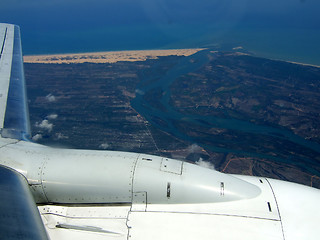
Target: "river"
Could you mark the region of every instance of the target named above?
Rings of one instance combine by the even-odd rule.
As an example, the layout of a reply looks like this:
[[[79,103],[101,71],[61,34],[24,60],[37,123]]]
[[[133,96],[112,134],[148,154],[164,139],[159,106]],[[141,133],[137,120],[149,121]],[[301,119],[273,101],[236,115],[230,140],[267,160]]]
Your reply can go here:
[[[211,60],[208,54],[210,50],[204,50],[188,57],[181,58],[177,64],[166,72],[164,75],[157,79],[142,78],[136,90],[136,97],[132,100],[131,105],[148,121],[155,127],[180,139],[190,142],[190,144],[195,143],[214,152],[233,153],[241,154],[245,156],[249,156],[267,159],[277,162],[289,163],[309,171],[313,174],[320,176],[320,172],[314,169],[312,166],[318,164],[317,161],[307,156],[291,156],[281,157],[276,152],[272,154],[264,154],[253,151],[243,151],[236,148],[226,148],[217,146],[215,141],[209,142],[208,139],[202,139],[188,135],[183,131],[177,127],[176,122],[182,122],[207,128],[211,127],[239,131],[248,134],[263,135],[286,142],[292,143],[304,149],[309,149],[317,154],[320,153],[320,145],[314,142],[309,141],[301,137],[286,129],[254,124],[251,122],[232,118],[230,119],[211,116],[193,115],[185,115],[170,105],[170,98],[171,94],[170,87],[173,82],[180,76],[196,71],[211,61],[214,55],[210,54]],[[162,94],[159,100],[161,107],[156,107],[145,100],[144,95],[155,89],[161,89]],[[281,151],[281,145],[278,150]]]

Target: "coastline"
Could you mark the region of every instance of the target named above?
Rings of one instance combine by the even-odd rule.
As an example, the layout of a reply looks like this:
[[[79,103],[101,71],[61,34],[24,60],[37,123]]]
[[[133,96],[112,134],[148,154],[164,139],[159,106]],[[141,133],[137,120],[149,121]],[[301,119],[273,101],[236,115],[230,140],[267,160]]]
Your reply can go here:
[[[132,61],[130,62],[139,61],[144,61],[148,59],[157,59],[157,57],[174,55],[179,56],[188,56],[204,49],[202,48],[198,48],[190,49],[179,49],[157,50],[139,50],[117,51],[96,52],[86,53],[57,54],[43,55],[29,55],[23,57],[25,63],[36,63],[59,64],[82,63],[113,63],[121,61]]]
[[[134,50],[112,51],[95,52],[81,53],[67,53],[57,54],[35,55],[28,55],[23,57],[24,63],[32,63],[55,64],[61,64],[94,63],[115,63],[121,61],[127,61],[131,62],[140,61],[144,61],[148,59],[157,59],[158,57],[165,56],[175,55],[176,56],[189,56],[197,52],[206,49],[204,48],[187,48],[185,49],[174,49],[152,50]],[[306,63],[281,59],[277,58],[262,57],[277,61],[282,61],[294,64],[300,65],[320,68],[320,65]]]
[[[304,63],[292,61],[285,61],[287,62],[300,65],[313,67],[320,68],[320,65],[316,65],[312,64]]]

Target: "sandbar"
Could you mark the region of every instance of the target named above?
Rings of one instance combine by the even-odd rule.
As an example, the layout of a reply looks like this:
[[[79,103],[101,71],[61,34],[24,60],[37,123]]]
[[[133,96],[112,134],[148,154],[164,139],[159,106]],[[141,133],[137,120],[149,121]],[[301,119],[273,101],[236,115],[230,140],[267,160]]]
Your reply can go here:
[[[158,57],[165,56],[175,55],[176,56],[188,56],[193,54],[204,49],[199,48],[195,49],[180,49],[158,50],[146,50],[124,51],[113,51],[103,52],[81,53],[62,54],[44,55],[36,55],[24,56],[24,63],[37,63],[60,64],[83,63],[113,63],[121,61],[128,61],[132,62],[137,61],[144,61],[148,59],[157,59]]]

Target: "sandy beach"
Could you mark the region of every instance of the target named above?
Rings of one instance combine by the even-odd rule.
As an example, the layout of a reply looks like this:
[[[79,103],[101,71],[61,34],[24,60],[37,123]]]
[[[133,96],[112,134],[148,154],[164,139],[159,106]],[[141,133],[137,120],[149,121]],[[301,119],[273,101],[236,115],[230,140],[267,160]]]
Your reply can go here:
[[[126,51],[120,51],[98,52],[88,53],[66,54],[42,55],[24,56],[24,62],[29,63],[51,63],[55,64],[70,63],[83,63],[87,62],[92,63],[113,63],[121,61],[144,61],[148,59],[156,59],[161,56],[168,56],[172,55],[181,56],[188,56],[193,54],[203,49],[181,49],[159,50],[148,50]]]

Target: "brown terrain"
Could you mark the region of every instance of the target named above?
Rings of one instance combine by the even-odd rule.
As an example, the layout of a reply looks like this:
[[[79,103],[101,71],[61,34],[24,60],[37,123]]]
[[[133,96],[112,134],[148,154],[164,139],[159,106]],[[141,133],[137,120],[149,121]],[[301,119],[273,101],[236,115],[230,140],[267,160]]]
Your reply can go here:
[[[151,118],[144,116],[131,106],[132,101],[140,91],[136,86],[147,85],[165,78],[170,69],[174,69],[178,62],[187,57],[190,63],[198,61],[191,55],[201,49],[163,51],[119,52],[104,53],[25,57],[25,69],[28,91],[30,114],[34,140],[40,143],[57,146],[93,149],[140,152],[171,157],[193,162],[210,167],[214,166],[217,170],[228,173],[264,176],[296,182],[320,188],[320,163],[318,145],[320,141],[320,97],[319,92],[320,68],[253,57],[237,53],[206,52],[210,61],[197,70],[179,76],[170,86],[170,106],[179,114],[186,116],[196,116],[197,121],[188,121],[188,117],[174,120],[174,125],[178,134],[165,130],[167,119]],[[243,121],[254,126],[276,129],[275,133],[265,134],[250,129],[210,123],[210,117]],[[165,95],[166,89],[152,89],[142,94],[147,104],[163,111],[167,109],[158,101]],[[298,137],[290,139],[291,133]]]

